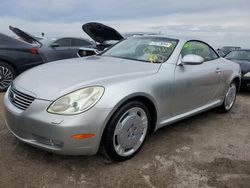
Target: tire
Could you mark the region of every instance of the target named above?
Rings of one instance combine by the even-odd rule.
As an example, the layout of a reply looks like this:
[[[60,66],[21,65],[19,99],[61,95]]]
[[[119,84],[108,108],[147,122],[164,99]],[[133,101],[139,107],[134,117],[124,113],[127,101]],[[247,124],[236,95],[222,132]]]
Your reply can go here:
[[[138,101],[131,101],[120,107],[115,113],[110,120],[104,132],[102,143],[103,150],[105,155],[109,158],[114,161],[118,161],[119,162],[127,160],[131,158],[140,150],[144,143],[149,131],[150,125],[150,114],[146,106],[142,103]]]
[[[229,112],[232,108],[234,104],[236,99],[237,89],[237,84],[234,80],[229,86],[227,91],[225,95],[223,104],[219,107],[219,110],[224,113],[225,113]]]
[[[14,79],[16,76],[16,72],[14,68],[12,66],[5,62],[0,61],[0,92],[2,92],[6,91],[11,84]]]

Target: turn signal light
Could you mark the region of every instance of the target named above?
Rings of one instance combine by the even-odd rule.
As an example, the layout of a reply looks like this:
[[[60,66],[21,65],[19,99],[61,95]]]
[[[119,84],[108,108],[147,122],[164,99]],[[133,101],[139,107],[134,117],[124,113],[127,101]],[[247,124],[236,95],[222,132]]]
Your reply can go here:
[[[71,138],[75,139],[79,139],[77,140],[82,139],[86,139],[91,138],[95,136],[95,134],[74,134],[76,135],[72,135]]]

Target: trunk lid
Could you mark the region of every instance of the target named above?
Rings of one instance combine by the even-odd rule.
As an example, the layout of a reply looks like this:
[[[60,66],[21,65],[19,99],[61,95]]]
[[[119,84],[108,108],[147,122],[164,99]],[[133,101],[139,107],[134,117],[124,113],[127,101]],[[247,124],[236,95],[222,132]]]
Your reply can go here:
[[[42,45],[42,43],[40,41],[30,34],[29,34],[18,28],[11,26],[9,26],[9,29],[22,39],[24,41],[31,44],[38,44],[40,48]]]

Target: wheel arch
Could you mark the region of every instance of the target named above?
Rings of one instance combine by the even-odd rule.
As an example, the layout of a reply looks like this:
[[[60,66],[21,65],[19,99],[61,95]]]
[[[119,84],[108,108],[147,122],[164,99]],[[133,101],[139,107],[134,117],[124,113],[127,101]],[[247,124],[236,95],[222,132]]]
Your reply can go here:
[[[150,116],[150,128],[149,133],[153,133],[155,130],[157,122],[158,117],[157,106],[155,100],[152,99],[149,95],[140,93],[141,94],[136,94],[130,95],[120,100],[113,109],[107,118],[107,120],[106,120],[101,133],[101,137],[98,148],[100,149],[100,147],[102,143],[103,137],[105,133],[105,130],[107,126],[119,108],[123,106],[125,104],[131,101],[139,101],[146,105],[147,109],[149,110]]]
[[[240,89],[241,82],[240,78],[236,76],[236,77],[233,78],[231,82],[236,82],[237,86],[237,91],[241,90]]]
[[[141,102],[146,106],[149,111],[150,115],[150,133],[154,132],[157,120],[157,109],[155,104],[152,99],[146,96],[140,95],[142,96],[133,96],[126,99],[126,100],[121,102],[118,107],[113,114],[114,116],[114,114],[119,107],[120,107],[125,104],[131,101],[137,101]]]

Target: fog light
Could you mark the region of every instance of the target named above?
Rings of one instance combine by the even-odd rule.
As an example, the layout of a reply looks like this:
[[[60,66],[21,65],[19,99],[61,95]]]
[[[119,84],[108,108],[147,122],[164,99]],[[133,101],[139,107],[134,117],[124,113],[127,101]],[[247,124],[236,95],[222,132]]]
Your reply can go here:
[[[89,134],[76,134],[71,136],[71,138],[75,139],[79,139],[77,140],[82,139],[86,139],[91,138],[95,136],[95,134],[87,133]]]

